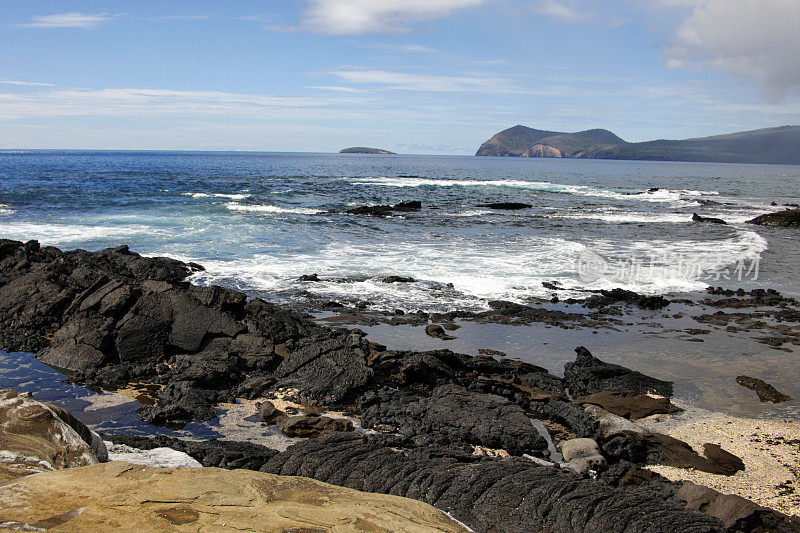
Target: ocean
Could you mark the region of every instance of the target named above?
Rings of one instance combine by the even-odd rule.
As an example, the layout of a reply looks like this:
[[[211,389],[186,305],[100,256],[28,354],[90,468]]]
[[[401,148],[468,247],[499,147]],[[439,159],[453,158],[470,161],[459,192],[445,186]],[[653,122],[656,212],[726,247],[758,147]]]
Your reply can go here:
[[[44,245],[95,250],[125,244],[138,253],[198,262],[206,268],[189,279],[196,284],[219,284],[312,312],[320,320],[334,319],[330,301],[369,311],[405,312],[482,311],[497,299],[586,313],[581,306],[562,303],[569,297],[583,299],[598,289],[618,287],[673,299],[667,311],[628,310],[619,322],[598,329],[460,321],[453,341],[425,336],[424,326],[356,323],[375,341],[398,349],[425,350],[447,348],[476,356],[479,349],[497,350],[560,375],[566,362],[574,360],[574,347],[584,345],[601,358],[675,383],[676,397],[683,404],[741,415],[800,418],[796,402],[778,405],[760,403],[734,380],[739,373],[759,376],[795,398],[800,397],[800,372],[791,343],[775,348],[759,342],[760,330],[735,332],[698,323],[692,315],[716,312],[701,305],[682,305],[682,298],[700,303],[708,286],[776,289],[789,296],[800,297],[800,251],[795,230],[748,225],[745,220],[800,202],[800,166],[348,154],[164,152],[0,151],[0,238],[37,239]],[[142,423],[135,411],[139,403],[111,393],[99,394],[66,381],[67,377],[24,354],[0,354],[0,386],[35,391],[38,398],[60,404],[100,431],[173,434],[202,438],[219,436],[259,442],[280,437],[262,428],[241,436],[242,406],[221,408],[219,420],[190,424],[179,433]],[[377,218],[346,214],[348,208],[417,200],[423,209]],[[495,202],[521,202],[532,206],[511,212],[479,206]],[[726,220],[726,225],[692,222],[692,213]],[[385,283],[386,276],[413,277],[414,283]],[[321,282],[299,281],[300,276],[317,273]],[[558,296],[560,303],[544,302]]]
[[[0,238],[37,239],[44,245],[93,250],[124,244],[145,255],[165,255],[202,264],[207,269],[193,278],[194,283],[225,285],[278,302],[300,303],[309,299],[364,304],[370,309],[415,311],[483,310],[490,300],[503,299],[523,303],[554,294],[543,282],[556,283],[561,297],[585,298],[594,289],[620,287],[646,294],[677,294],[704,290],[708,285],[746,288],[767,287],[800,296],[800,263],[796,237],[783,230],[746,225],[746,220],[800,200],[800,166],[440,156],[218,152],[4,151],[0,152]],[[342,213],[355,206],[388,204],[419,200],[423,209],[386,218],[372,218]],[[507,212],[478,206],[494,202],[523,202],[533,207]],[[694,213],[724,219],[728,225],[691,222]],[[380,281],[390,275],[413,277],[418,283],[388,284]],[[299,275],[317,273],[323,282],[299,282]]]

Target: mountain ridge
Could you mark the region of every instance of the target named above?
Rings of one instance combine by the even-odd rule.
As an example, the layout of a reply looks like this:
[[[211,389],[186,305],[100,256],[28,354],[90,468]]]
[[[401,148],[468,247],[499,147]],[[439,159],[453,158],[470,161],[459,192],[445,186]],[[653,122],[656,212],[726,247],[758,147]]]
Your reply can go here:
[[[641,142],[627,142],[609,130],[593,129],[571,133],[542,130],[517,125],[497,133],[481,145],[475,156],[570,158],[673,161],[781,164],[800,164],[800,126],[783,126],[680,140],[661,139]]]

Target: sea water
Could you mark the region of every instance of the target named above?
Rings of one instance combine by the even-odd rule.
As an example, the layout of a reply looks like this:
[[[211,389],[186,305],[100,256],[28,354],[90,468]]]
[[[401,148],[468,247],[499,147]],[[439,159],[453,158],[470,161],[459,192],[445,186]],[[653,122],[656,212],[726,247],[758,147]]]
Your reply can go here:
[[[800,265],[796,231],[745,224],[750,218],[800,201],[800,166],[509,158],[287,153],[212,152],[0,151],[0,238],[37,239],[44,245],[93,250],[124,244],[145,255],[165,255],[202,264],[207,269],[193,278],[196,283],[226,285],[279,302],[298,302],[312,297],[345,303],[366,302],[371,308],[437,311],[486,309],[489,300],[504,299],[523,303],[554,294],[542,282],[559,283],[561,296],[587,297],[587,291],[618,286],[646,294],[671,294],[705,290],[708,285],[751,288],[772,287],[790,295],[800,296]],[[373,218],[343,213],[356,206],[390,204],[414,200],[423,202],[419,212],[399,212],[389,218]],[[522,202],[533,207],[508,212],[479,206],[494,202]],[[380,281],[388,275],[412,276],[418,283],[388,284]],[[724,219],[728,225],[691,222],[694,213]],[[586,257],[603,260],[604,272],[585,272]],[[299,275],[317,273],[323,283],[300,282]]]

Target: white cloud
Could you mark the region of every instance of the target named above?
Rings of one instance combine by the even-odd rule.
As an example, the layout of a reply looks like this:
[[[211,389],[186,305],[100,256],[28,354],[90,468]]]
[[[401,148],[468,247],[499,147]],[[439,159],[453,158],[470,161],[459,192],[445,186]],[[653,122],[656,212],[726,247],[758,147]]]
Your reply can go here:
[[[350,87],[342,86],[312,86],[307,88],[318,90],[338,92],[347,93],[363,93],[367,91]]]
[[[112,17],[106,13],[94,14],[85,14],[74,12],[39,16],[34,16],[29,23],[19,24],[18,27],[37,28],[73,28],[92,29],[109,20]]]
[[[47,83],[21,81],[0,79],[0,83],[4,84],[22,86],[35,86],[54,87],[55,85]]]
[[[327,108],[344,107],[355,104],[352,98],[338,97],[286,97],[212,91],[181,91],[175,90],[122,88],[95,90],[45,90],[26,94],[12,93],[0,93],[0,120],[65,117],[70,116],[85,117],[189,115],[217,115],[229,118],[314,118]]]
[[[553,0],[541,0],[533,5],[530,9],[532,13],[542,15],[561,22],[566,22],[570,23],[581,22],[592,19],[596,17],[595,13],[583,12],[575,9]]]
[[[390,89],[412,91],[439,92],[525,92],[525,90],[516,85],[513,81],[503,78],[481,75],[457,76],[431,75],[416,74],[381,70],[341,70],[332,73],[346,82],[382,85]]]
[[[755,82],[761,86],[767,96],[773,99],[783,98],[789,91],[800,88],[800,5],[797,0],[697,0],[683,5],[691,7],[691,13],[678,27],[669,43],[663,47],[666,64],[671,67],[705,66]]]
[[[163,16],[152,17],[150,20],[157,22],[182,21],[194,21],[207,20],[211,17],[208,15],[165,15]]]
[[[428,21],[445,16],[456,10],[479,5],[489,0],[308,0],[308,5],[301,15],[297,29],[318,33],[336,35],[352,35],[372,33],[401,33],[409,31],[411,23]]]

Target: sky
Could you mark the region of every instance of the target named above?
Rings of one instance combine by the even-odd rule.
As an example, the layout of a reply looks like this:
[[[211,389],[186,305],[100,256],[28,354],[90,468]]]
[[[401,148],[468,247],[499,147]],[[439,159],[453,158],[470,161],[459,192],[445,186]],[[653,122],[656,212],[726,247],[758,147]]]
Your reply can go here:
[[[628,141],[692,137],[800,123],[800,0],[253,0],[221,1],[0,0],[0,148],[250,150],[332,152],[348,146],[374,146],[402,153],[437,154],[473,154],[480,144],[498,131],[517,124],[562,132],[606,127]]]

